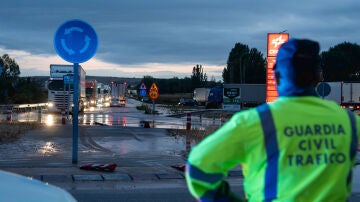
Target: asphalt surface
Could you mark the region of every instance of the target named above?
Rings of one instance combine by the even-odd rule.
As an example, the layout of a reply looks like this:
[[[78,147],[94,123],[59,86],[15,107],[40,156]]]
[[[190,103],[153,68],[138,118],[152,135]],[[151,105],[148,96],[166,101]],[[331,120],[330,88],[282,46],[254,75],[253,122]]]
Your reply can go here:
[[[141,187],[150,187],[160,189],[178,187],[186,188],[183,171],[172,166],[177,165],[185,165],[187,153],[185,140],[179,137],[169,135],[168,130],[156,128],[118,127],[96,126],[83,126],[79,127],[77,163],[73,163],[72,125],[57,125],[52,127],[46,127],[28,132],[22,135],[19,140],[5,144],[0,144],[0,169],[16,173],[58,186],[69,191],[80,190],[86,191],[91,190],[116,190],[129,191]],[[118,164],[113,172],[80,169],[81,166],[89,163],[105,164],[112,163]],[[360,165],[354,169],[354,184],[350,201],[360,201]],[[229,173],[229,181],[242,187],[242,176],[240,168],[236,168]]]
[[[5,144],[0,145],[0,168],[6,170],[25,175],[34,177],[41,180],[47,181],[49,178],[75,181],[94,180],[122,180],[126,181],[139,179],[143,180],[148,179],[157,180],[169,178],[179,179],[183,178],[182,172],[171,167],[172,165],[185,163],[185,151],[173,149],[162,150],[163,146],[154,146],[149,148],[149,144],[155,144],[164,138],[174,138],[167,135],[167,131],[163,129],[123,128],[106,127],[101,126],[97,127],[79,127],[77,163],[73,163],[74,158],[73,153],[73,149],[72,126],[68,125],[63,126],[59,126],[47,127],[28,132],[22,136],[19,140]],[[117,166],[114,172],[83,170],[79,167],[88,163],[101,164],[108,164],[115,163]]]
[[[167,129],[128,127],[86,126],[79,126],[77,163],[73,163],[72,125],[56,125],[51,127],[46,127],[26,132],[19,140],[4,144],[0,144],[0,169],[16,173],[58,186],[71,192],[79,191],[95,193],[96,190],[106,190],[132,191],[148,187],[155,188],[159,190],[168,189],[172,187],[185,190],[186,184],[182,167],[186,161],[187,151],[186,140],[169,134]],[[81,165],[90,164],[117,164],[116,169],[112,172],[100,170],[88,170],[80,169]],[[240,169],[233,169],[228,176],[233,180],[240,179],[242,175]]]

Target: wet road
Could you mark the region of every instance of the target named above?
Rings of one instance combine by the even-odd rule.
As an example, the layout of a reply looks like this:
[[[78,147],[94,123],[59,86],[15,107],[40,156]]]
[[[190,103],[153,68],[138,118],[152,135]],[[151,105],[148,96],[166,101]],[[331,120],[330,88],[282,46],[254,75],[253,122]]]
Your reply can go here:
[[[182,129],[186,128],[186,117],[179,118],[167,117],[169,113],[168,109],[159,107],[155,109],[160,113],[156,115],[146,114],[142,111],[135,109],[143,103],[132,99],[128,99],[126,107],[99,108],[91,111],[87,111],[79,116],[79,155],[81,155],[86,159],[86,154],[95,153],[99,156],[113,160],[119,160],[115,157],[125,157],[138,158],[137,164],[157,164],[157,159],[164,159],[166,166],[177,163],[182,162],[183,158],[190,149],[196,143],[183,137],[165,135],[167,129]],[[21,113],[12,113],[13,120],[22,121],[35,121],[39,120],[46,125],[40,136],[35,134],[38,131],[30,131],[30,135],[20,139],[15,145],[12,143],[0,145],[0,163],[11,164],[8,158],[10,155],[12,160],[25,162],[30,160],[41,163],[41,159],[62,156],[66,157],[66,161],[71,161],[72,139],[72,121],[67,118],[64,126],[61,121],[61,115],[56,114],[39,113],[36,111]],[[220,124],[220,120],[203,118],[201,124],[198,117],[192,117],[193,127],[206,127],[206,123],[212,126]],[[149,130],[139,127],[141,121],[148,121],[153,129],[158,129],[163,131]],[[58,127],[63,127],[68,128],[66,134],[56,132]],[[169,156],[174,157],[172,160],[168,161]],[[2,117],[7,116],[3,114]]]
[[[93,118],[83,118],[83,124],[80,128],[79,141],[79,164],[91,162],[114,162],[118,164],[118,173],[127,173],[133,176],[137,176],[141,173],[143,178],[148,177],[147,173],[167,173],[176,172],[170,165],[177,164],[183,164],[186,160],[186,140],[181,137],[174,137],[165,134],[166,130],[161,128],[155,128],[150,130],[145,128],[136,128],[130,126],[137,126],[141,120],[152,121],[160,126],[163,119],[165,124],[173,121],[178,124],[178,128],[184,128],[186,123],[185,119],[170,118],[163,115],[147,115],[142,112],[135,109],[136,103],[129,103],[127,107],[123,108],[107,108],[101,111],[87,112],[83,115]],[[25,165],[30,165],[34,168],[39,167],[41,173],[53,174],[56,173],[58,168],[66,168],[64,172],[74,172],[71,174],[77,174],[83,171],[71,165],[71,153],[72,141],[71,124],[61,125],[59,120],[59,116],[55,116],[53,124],[39,130],[30,131],[18,141],[0,145],[0,168],[8,168],[19,169]],[[145,195],[133,194],[126,188],[121,187],[119,184],[114,185],[109,192],[105,193],[98,188],[105,189],[105,184],[102,182],[84,182],[83,187],[76,183],[71,183],[70,187],[64,186],[64,188],[68,189],[82,201],[90,201],[96,197],[111,200],[127,196],[136,201],[141,199],[147,199],[154,190],[138,191]],[[360,194],[360,167],[356,166],[354,174],[354,179],[352,195],[354,199],[349,201],[358,201]],[[183,180],[176,191],[178,197],[185,197],[181,199],[189,199],[189,196],[185,188],[185,184]],[[177,183],[163,184],[155,189],[159,192],[157,197],[161,198],[163,189],[166,189]],[[24,118],[31,119],[31,113],[36,117],[36,111],[17,115]],[[153,187],[153,181],[143,187]],[[106,125],[112,125],[112,127],[97,125],[95,122]],[[140,184],[133,185],[138,190]],[[167,198],[171,200],[171,193]],[[55,169],[56,171],[48,170],[51,168]],[[129,187],[128,182],[125,186]]]
[[[174,164],[184,163],[186,159],[186,142],[184,138],[169,136],[165,129],[152,129],[125,127],[81,126],[79,134],[78,154],[79,164],[84,164],[90,162],[114,162],[124,169],[139,167],[150,167],[155,166],[160,168],[165,172],[174,170],[170,166]],[[19,140],[0,145],[0,167],[17,167],[30,164],[34,167],[46,165],[50,167],[55,166],[66,167],[71,166],[72,150],[72,126],[58,126],[43,128],[27,132]]]
[[[187,117],[184,116],[179,118],[169,117],[167,116],[173,113],[167,108],[156,105],[155,110],[159,113],[154,115],[150,114],[145,114],[144,111],[137,110],[136,107],[144,104],[151,108],[152,108],[152,104],[146,103],[142,103],[139,101],[132,99],[128,99],[125,107],[107,107],[88,109],[83,114],[79,114],[79,125],[101,125],[129,127],[139,127],[143,121],[149,122],[152,128],[160,128],[185,129],[186,125]],[[12,113],[11,118],[16,121],[26,122],[33,121],[40,121],[50,126],[53,125],[58,125],[62,123],[62,118],[60,114],[49,114],[44,111],[40,112],[35,110],[21,113]],[[225,122],[215,115],[211,118],[207,118],[196,116],[192,116],[191,119],[192,128],[203,129],[209,127],[218,127]],[[66,115],[66,123],[71,125],[71,115]],[[0,114],[0,119],[5,120],[7,115],[5,114]],[[187,109],[190,110],[197,110],[195,109]]]

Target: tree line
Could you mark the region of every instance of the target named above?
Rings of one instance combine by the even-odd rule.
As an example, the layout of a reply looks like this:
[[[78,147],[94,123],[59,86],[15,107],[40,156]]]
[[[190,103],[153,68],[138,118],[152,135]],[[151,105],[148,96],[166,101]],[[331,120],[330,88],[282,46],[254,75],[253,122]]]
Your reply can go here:
[[[10,58],[8,54],[4,54],[4,55],[0,57],[0,67],[1,71],[0,78],[0,104],[11,104],[34,103],[41,103],[47,101],[47,93],[41,86],[41,85],[34,81],[29,77],[23,78],[19,77],[20,73],[20,68],[14,59]]]
[[[205,67],[200,64],[196,64],[192,69],[192,73],[189,77],[181,78],[175,77],[168,79],[160,79],[149,76],[144,76],[142,82],[149,88],[154,81],[160,89],[160,93],[168,94],[175,93],[191,93],[195,88],[206,87],[211,87],[225,83],[253,83],[264,84],[266,81],[266,59],[262,53],[255,48],[251,48],[243,43],[236,43],[229,53],[226,65],[223,69],[222,74],[222,81],[217,81],[214,79],[209,79],[205,71]],[[19,77],[20,73],[20,68],[14,59],[10,58],[6,53],[0,59],[1,74],[0,75],[0,104],[15,103],[33,103],[46,102],[47,98],[47,92],[42,88],[40,84],[30,78],[23,78]],[[320,56],[321,60],[321,66],[323,73],[325,82],[339,81],[360,82],[360,47],[357,43],[344,42],[329,48],[330,49],[326,51],[321,52]],[[133,89],[139,89],[140,83]]]
[[[266,58],[255,48],[250,48],[246,45],[237,42],[229,55],[227,62],[227,66],[223,69],[223,73],[222,75],[224,83],[266,83]],[[320,53],[321,67],[325,82],[341,81],[356,82],[360,81],[360,46],[355,43],[343,42]]]
[[[193,92],[195,88],[206,87],[212,87],[216,85],[220,85],[222,83],[219,81],[215,81],[215,79],[213,79],[209,81],[202,65],[197,64],[193,67],[192,74],[190,77],[181,78],[175,77],[168,79],[161,79],[155,78],[151,76],[144,76],[142,80],[142,84],[143,82],[149,89],[153,82],[155,82],[158,87],[161,94],[182,93],[188,93]],[[139,89],[141,84],[140,82],[134,89]]]
[[[227,63],[222,72],[222,82],[217,82],[214,80],[209,81],[202,65],[197,64],[193,68],[191,77],[186,77],[181,79],[176,77],[169,79],[157,79],[150,76],[144,76],[143,81],[147,86],[151,86],[152,82],[156,82],[162,93],[180,93],[193,92],[194,88],[205,87],[211,87],[225,83],[242,83],[265,84],[266,80],[266,59],[262,53],[255,48],[250,48],[246,45],[241,43],[236,43],[230,52],[227,61]],[[360,82],[360,46],[355,43],[343,42],[320,53],[321,65],[325,82],[341,81],[354,82]],[[141,85],[139,84],[137,88]]]

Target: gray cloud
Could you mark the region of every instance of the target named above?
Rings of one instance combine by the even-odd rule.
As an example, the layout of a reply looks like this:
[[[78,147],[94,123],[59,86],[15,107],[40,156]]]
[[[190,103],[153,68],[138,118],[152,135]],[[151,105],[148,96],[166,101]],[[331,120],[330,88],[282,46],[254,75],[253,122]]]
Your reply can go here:
[[[295,0],[281,1],[262,1],[258,0],[250,1],[229,0],[225,1],[211,0],[151,0],[123,0],[119,1],[115,0],[102,1],[98,0],[69,0],[55,1],[41,0],[35,1],[19,0],[1,2],[0,23],[0,45],[8,49],[24,50],[37,54],[55,54],[52,43],[54,34],[59,25],[70,19],[81,19],[88,22],[96,29],[99,39],[99,45],[96,58],[112,63],[121,64],[161,63],[203,63],[217,65],[226,63],[227,56],[236,42],[240,42],[261,50],[265,55],[266,47],[266,33],[271,32],[280,32],[287,29],[291,37],[311,38],[319,41],[324,50],[344,41],[359,43],[360,31],[358,31],[360,15],[360,2],[356,0],[337,1],[333,0],[323,0],[317,1],[305,0],[300,2]]]

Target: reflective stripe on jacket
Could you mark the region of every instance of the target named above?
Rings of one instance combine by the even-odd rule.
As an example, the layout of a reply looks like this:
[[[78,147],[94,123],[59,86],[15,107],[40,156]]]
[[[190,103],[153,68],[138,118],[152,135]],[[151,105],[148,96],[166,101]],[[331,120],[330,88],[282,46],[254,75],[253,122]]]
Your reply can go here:
[[[334,102],[326,101],[316,97],[310,96],[306,97],[279,97],[277,101],[252,109],[237,113],[219,129],[192,149],[188,159],[186,178],[190,192],[201,201],[216,201],[215,198],[226,201],[226,196],[219,197],[219,190],[222,186],[229,170],[241,164],[244,176],[244,188],[248,201],[346,201],[351,189],[352,169],[359,137],[360,121],[359,117],[341,108]]]

